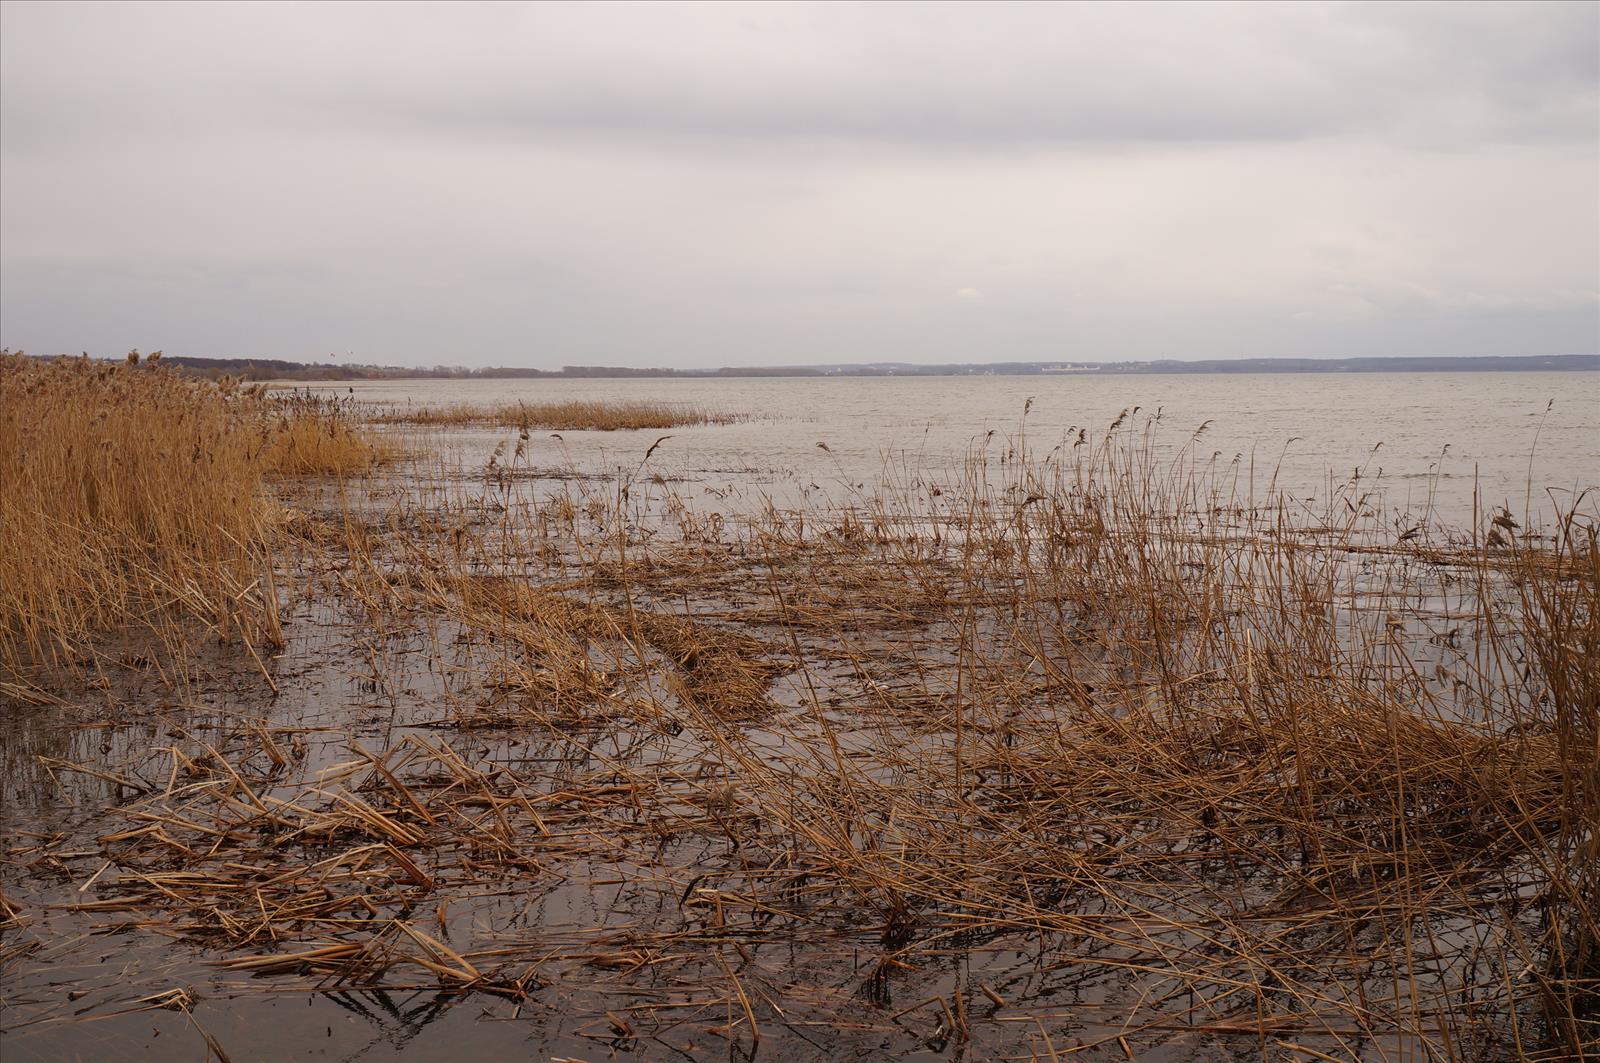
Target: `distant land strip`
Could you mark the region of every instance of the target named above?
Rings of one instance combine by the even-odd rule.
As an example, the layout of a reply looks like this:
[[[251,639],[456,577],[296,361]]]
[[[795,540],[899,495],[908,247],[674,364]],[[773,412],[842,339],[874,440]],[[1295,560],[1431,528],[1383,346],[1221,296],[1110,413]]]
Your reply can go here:
[[[636,368],[605,366],[565,366],[556,371],[513,367],[479,368],[453,367],[412,368],[343,362],[311,363],[265,358],[213,358],[165,355],[160,363],[197,375],[259,381],[302,381],[307,382],[388,379],[527,379],[797,377],[977,376],[1310,373],[1600,371],[1600,354],[1578,355],[1537,356],[1298,358],[1271,358],[1105,362],[1093,361],[1000,362],[926,365],[913,363],[824,364],[704,369]]]

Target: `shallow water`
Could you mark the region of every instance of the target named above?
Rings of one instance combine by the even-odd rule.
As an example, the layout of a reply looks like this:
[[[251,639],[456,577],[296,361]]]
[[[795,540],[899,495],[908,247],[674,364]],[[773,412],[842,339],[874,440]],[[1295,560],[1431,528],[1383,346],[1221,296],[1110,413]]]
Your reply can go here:
[[[1459,526],[1494,505],[1546,517],[1600,479],[1600,373],[1573,373],[1302,374],[971,377],[498,380],[392,380],[342,383],[317,390],[393,405],[483,404],[580,400],[665,401],[749,416],[743,423],[652,431],[535,433],[528,461],[535,467],[572,469],[592,476],[636,467],[650,443],[664,433],[673,437],[651,458],[651,471],[709,485],[756,486],[785,502],[798,487],[875,481],[890,467],[928,476],[949,472],[975,447],[995,460],[1022,441],[1038,457],[1085,429],[1091,444],[1127,409],[1140,408],[1125,424],[1137,430],[1158,413],[1157,450],[1170,458],[1187,445],[1193,461],[1231,476],[1236,461],[1242,493],[1260,503],[1275,502],[1280,491],[1315,505],[1360,467],[1363,480],[1383,485],[1390,510],[1413,515],[1426,511]],[[476,433],[485,454],[513,432]]]
[[[583,963],[581,943],[600,931],[614,936],[683,910],[682,883],[732,857],[693,837],[657,855],[678,877],[664,884],[623,856],[586,865],[548,856],[549,875],[418,909],[456,943],[510,941],[574,954],[550,961],[550,979],[524,1003],[410,987],[311,992],[304,980],[245,977],[213,965],[230,951],[121,914],[68,907],[138,887],[136,862],[106,871],[99,837],[124,823],[122,794],[102,779],[44,765],[38,756],[126,771],[152,761],[140,779],[164,784],[163,745],[239,747],[244,722],[255,718],[305,742],[304,761],[278,782],[287,796],[316,770],[348,757],[348,740],[387,750],[409,735],[447,735],[470,760],[506,766],[556,787],[566,773],[600,771],[624,752],[592,742],[604,757],[555,766],[563,742],[542,746],[531,723],[450,727],[485,675],[448,629],[373,631],[359,611],[305,602],[290,620],[288,649],[270,663],[281,692],[268,697],[248,663],[202,659],[189,698],[177,699],[146,672],[117,673],[115,693],[91,687],[74,693],[71,707],[18,710],[0,733],[6,797],[0,832],[8,847],[0,882],[27,910],[23,933],[45,945],[10,972],[3,996],[6,1059],[168,1058],[204,1054],[197,1029],[181,1011],[136,1010],[148,996],[182,986],[194,994],[193,1019],[239,1058],[453,1059],[467,1047],[476,1056],[746,1058],[731,1013],[688,1009],[629,1039],[607,1035],[606,1012],[639,1005],[641,988]],[[1389,508],[1416,512],[1435,490],[1435,514],[1460,521],[1471,514],[1475,482],[1483,502],[1526,511],[1531,454],[1534,498],[1547,486],[1595,483],[1600,462],[1600,374],[759,380],[390,381],[325,388],[373,403],[477,403],[598,399],[671,401],[749,415],[738,424],[657,431],[534,433],[525,467],[532,487],[637,470],[646,448],[669,435],[648,466],[692,498],[794,498],[812,489],[839,501],[860,481],[868,497],[886,471],[902,481],[944,475],[974,449],[995,463],[1024,448],[1041,458],[1080,425],[1099,438],[1126,407],[1145,407],[1127,423],[1141,431],[1148,412],[1162,410],[1156,446],[1175,456],[1206,419],[1202,458],[1229,466],[1237,453],[1248,497],[1269,503],[1277,489],[1323,502],[1356,464],[1387,487]],[[1024,1018],[1090,1041],[1137,1007],[1116,980],[1087,981],[1000,942],[900,976],[895,999],[845,1010],[872,1020],[834,1031],[840,1013],[821,1004],[769,1029],[768,1058],[958,1058],[933,1045],[934,1017],[893,1013],[935,994],[981,1003],[973,981],[992,980],[1019,1011],[992,1018],[970,1053],[1043,1057]],[[824,939],[752,945],[757,969],[776,979],[793,971],[848,997],[866,976],[877,930],[850,923]],[[515,431],[478,429],[423,434],[448,449],[438,468],[464,464],[441,488],[493,502],[475,472]],[[882,665],[885,685],[900,667],[937,664],[937,634],[901,661],[916,631],[850,632],[846,641]],[[750,742],[767,751],[806,735],[808,694],[780,679],[772,688],[780,710]],[[854,754],[848,708],[861,698],[854,664],[816,666],[831,721]],[[1423,664],[1451,663],[1440,635],[1466,606],[1441,598],[1439,631],[1423,616],[1390,636],[1413,643]],[[351,493],[376,514],[430,476],[431,456]],[[1235,1047],[1178,1033],[1139,1058],[1259,1057],[1250,1043]],[[649,985],[670,1009],[700,989]],[[1353,588],[1388,587],[1386,567]],[[1090,1058],[1123,1058],[1114,1041]],[[728,593],[760,596],[756,579]]]

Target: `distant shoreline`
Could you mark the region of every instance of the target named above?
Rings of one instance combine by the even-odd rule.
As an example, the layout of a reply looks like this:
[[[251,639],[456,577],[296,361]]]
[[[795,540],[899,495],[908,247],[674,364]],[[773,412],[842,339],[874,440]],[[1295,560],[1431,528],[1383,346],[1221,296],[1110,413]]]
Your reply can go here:
[[[238,378],[251,381],[337,381],[425,379],[546,379],[661,378],[666,379],[969,376],[1081,376],[1179,374],[1283,374],[1465,372],[1565,372],[1600,371],[1600,354],[1549,356],[1411,357],[1368,357],[1341,359],[1275,358],[1108,362],[1084,361],[1011,362],[926,365],[912,363],[824,364],[765,367],[729,367],[700,370],[598,366],[565,366],[558,370],[506,367],[482,368],[450,367],[418,368],[361,364],[309,363],[276,359],[167,356],[160,362],[194,375]]]

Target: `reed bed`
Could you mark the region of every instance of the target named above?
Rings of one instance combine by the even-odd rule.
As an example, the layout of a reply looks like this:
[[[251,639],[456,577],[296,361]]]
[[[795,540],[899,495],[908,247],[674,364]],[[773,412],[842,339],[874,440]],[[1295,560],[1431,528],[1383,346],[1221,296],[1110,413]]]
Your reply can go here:
[[[293,394],[266,400],[264,461],[268,474],[282,476],[348,476],[364,474],[399,457],[398,445],[363,428],[353,403],[305,394]]]
[[[46,363],[9,355],[0,364],[0,540],[7,544],[0,556],[0,665],[13,672],[29,660],[49,663],[72,657],[99,632],[141,620],[190,615],[221,631],[240,629],[270,641],[277,630],[260,551],[266,517],[259,491],[262,466],[252,404],[242,393],[136,364],[118,366],[71,359]]]
[[[556,431],[592,430],[597,431],[633,430],[728,424],[745,419],[742,415],[683,404],[643,402],[567,401],[492,405],[460,404],[437,406],[408,406],[378,410],[368,416],[372,423],[434,427],[458,427],[481,426]]]
[[[1169,457],[1123,423],[1037,457],[1024,437],[977,445],[960,469],[852,489],[826,509],[722,513],[651,480],[543,485],[466,474],[439,489],[343,498],[308,517],[305,590],[352,666],[352,721],[233,720],[110,760],[51,758],[51,777],[104,795],[92,843],[67,831],[13,847],[8,861],[36,873],[92,859],[52,912],[193,942],[225,977],[348,995],[424,989],[444,1000],[476,998],[505,1021],[582,1010],[571,1037],[599,1052],[957,1054],[1024,1059],[1576,1059],[1596,1050],[1600,1022],[1600,550],[1594,513],[1576,510],[1535,531],[1499,509],[1465,530],[1389,513],[1357,475],[1313,514],[1255,494],[1236,466],[1200,460],[1192,445]],[[30,921],[46,918],[23,874],[4,880],[17,968],[28,970]]]
[[[333,404],[268,402],[258,390],[183,377],[160,366],[159,355],[112,365],[81,359],[38,360],[7,352],[0,361],[0,539],[0,668],[13,676],[79,659],[109,632],[140,628],[169,659],[192,639],[194,623],[214,636],[242,638],[252,654],[279,641],[275,576],[271,555],[277,511],[262,485],[268,475],[363,472],[388,454]],[[148,662],[153,645],[142,639],[125,647],[128,658]]]

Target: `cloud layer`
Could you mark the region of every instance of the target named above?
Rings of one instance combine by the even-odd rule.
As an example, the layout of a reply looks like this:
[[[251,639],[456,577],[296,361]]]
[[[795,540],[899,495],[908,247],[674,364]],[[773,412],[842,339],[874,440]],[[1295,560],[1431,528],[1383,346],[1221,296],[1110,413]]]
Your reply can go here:
[[[1600,331],[1599,15],[1592,5],[404,5],[8,5],[0,38],[0,343],[36,351],[163,348],[174,354],[355,357],[408,364],[767,364],[780,362],[1588,352]]]

